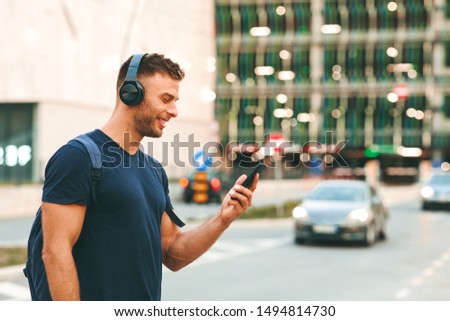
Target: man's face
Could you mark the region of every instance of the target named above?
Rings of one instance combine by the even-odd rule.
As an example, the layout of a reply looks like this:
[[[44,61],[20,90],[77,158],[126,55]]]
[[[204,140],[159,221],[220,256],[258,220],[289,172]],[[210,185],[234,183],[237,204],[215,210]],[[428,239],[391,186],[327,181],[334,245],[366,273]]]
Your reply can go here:
[[[136,131],[143,137],[161,137],[166,124],[172,117],[176,117],[178,113],[177,111],[176,102],[178,98],[179,81],[173,79],[168,75],[161,73],[157,73],[155,74],[144,78],[140,80],[145,91],[145,97],[141,104],[135,107],[137,110],[134,119]]]

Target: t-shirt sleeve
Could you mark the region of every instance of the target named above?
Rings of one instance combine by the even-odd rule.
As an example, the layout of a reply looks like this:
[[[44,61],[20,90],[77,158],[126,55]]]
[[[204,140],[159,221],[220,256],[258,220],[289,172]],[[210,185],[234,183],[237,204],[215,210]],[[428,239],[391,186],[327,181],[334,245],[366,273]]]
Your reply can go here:
[[[78,204],[89,205],[91,196],[90,174],[92,165],[88,153],[81,148],[70,145],[64,145],[52,156],[47,165],[45,171],[45,179],[43,189],[42,201],[59,204]]]

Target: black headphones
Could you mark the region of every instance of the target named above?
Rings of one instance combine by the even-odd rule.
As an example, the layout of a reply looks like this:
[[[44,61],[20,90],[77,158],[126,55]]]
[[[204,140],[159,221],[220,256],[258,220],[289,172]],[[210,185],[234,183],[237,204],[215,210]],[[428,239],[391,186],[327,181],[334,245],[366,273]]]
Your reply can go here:
[[[144,89],[141,83],[137,80],[137,76],[140,63],[142,59],[146,54],[144,53],[133,55],[127,71],[125,79],[120,89],[119,94],[121,100],[125,104],[129,106],[133,106],[137,105],[143,101],[144,95]]]

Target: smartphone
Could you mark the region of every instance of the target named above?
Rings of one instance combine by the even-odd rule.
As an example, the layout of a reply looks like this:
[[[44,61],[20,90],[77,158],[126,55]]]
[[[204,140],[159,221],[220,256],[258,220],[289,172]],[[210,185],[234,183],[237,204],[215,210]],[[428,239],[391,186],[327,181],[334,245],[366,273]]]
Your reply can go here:
[[[250,187],[253,182],[255,178],[256,174],[261,173],[266,167],[267,166],[263,163],[259,163],[252,171],[247,177],[245,181],[241,185],[247,188]]]

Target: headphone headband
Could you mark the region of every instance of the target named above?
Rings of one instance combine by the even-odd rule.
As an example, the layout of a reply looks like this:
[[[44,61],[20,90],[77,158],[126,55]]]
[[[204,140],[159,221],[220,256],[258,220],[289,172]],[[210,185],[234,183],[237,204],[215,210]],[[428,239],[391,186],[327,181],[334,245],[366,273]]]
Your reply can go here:
[[[147,53],[144,53],[134,54],[129,65],[125,79],[125,81],[123,82],[130,81],[137,81],[137,76],[140,63],[142,59],[146,54]]]

